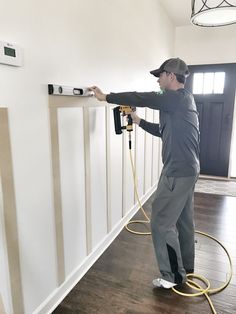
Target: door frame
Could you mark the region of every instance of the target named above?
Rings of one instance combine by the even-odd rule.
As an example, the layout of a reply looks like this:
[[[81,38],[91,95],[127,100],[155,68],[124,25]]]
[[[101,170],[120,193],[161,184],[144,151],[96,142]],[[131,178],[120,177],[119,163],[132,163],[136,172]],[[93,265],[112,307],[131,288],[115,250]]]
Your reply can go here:
[[[235,177],[231,177],[231,170],[233,162],[232,149],[234,139],[236,142],[236,91],[235,89],[234,106],[233,120],[232,125],[232,134],[231,138],[230,153],[229,165],[228,178],[230,180],[236,181],[236,175]],[[235,162],[236,164],[236,161]]]
[[[227,176],[216,176],[212,175],[200,174],[199,178],[211,178],[217,180],[227,180],[227,181],[231,180],[236,181],[236,177],[231,177],[230,175],[233,161],[232,154],[232,147],[234,139],[236,142],[236,88],[235,86],[234,101],[234,108],[232,122],[232,132],[231,137],[230,144],[229,161],[228,172]],[[190,68],[192,66],[216,66],[229,65],[231,64],[235,66],[236,64],[235,62],[231,62],[227,63],[214,63],[208,64],[210,63],[202,64],[189,64]],[[235,79],[236,77],[236,71],[235,73]]]

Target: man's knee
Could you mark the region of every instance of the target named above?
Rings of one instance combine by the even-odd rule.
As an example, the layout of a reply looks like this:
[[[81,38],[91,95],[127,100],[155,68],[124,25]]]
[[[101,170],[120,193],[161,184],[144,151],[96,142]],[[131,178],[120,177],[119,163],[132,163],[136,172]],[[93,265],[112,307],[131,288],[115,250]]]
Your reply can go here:
[[[153,219],[152,218],[150,223],[151,225],[151,230],[153,234],[154,232],[156,236],[157,234],[160,235],[166,233],[167,229],[165,225],[164,224],[159,221],[161,220],[156,221]]]

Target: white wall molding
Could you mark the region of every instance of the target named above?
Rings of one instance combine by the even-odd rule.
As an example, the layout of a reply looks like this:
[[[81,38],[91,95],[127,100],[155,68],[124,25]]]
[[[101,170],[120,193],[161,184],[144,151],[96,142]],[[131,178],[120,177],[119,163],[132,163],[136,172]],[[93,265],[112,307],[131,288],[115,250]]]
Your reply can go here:
[[[93,2],[83,0],[75,2],[70,7],[66,1],[61,1],[56,14],[52,15],[54,3],[45,1],[31,3],[27,0],[16,2],[13,11],[9,1],[2,2],[2,10],[9,13],[7,18],[2,18],[0,22],[0,31],[7,41],[19,44],[24,50],[24,65],[18,68],[0,65],[0,103],[9,105],[13,173],[18,235],[20,266],[19,272],[21,277],[23,298],[24,314],[31,314],[46,300],[55,294],[55,301],[71,286],[71,282],[81,277],[84,269],[94,262],[99,253],[98,245],[102,250],[120,227],[135,204],[135,199],[128,153],[126,135],[118,136],[114,133],[112,111],[104,106],[105,102],[97,102],[94,97],[73,97],[48,95],[47,83],[60,84],[67,86],[89,86],[95,84],[102,88],[105,93],[137,90],[141,92],[157,90],[157,81],[148,71],[159,66],[163,60],[172,56],[174,51],[174,27],[157,0],[150,0],[148,6],[145,1]],[[144,131],[140,129],[134,142],[138,189],[141,199],[156,180],[158,157],[154,160],[155,176],[150,180],[152,153],[149,138],[146,153],[144,149]],[[2,276],[0,290],[7,313],[12,314],[11,307],[13,290],[6,276]],[[0,263],[0,274],[9,273],[9,261],[5,256],[4,260],[7,267]],[[52,137],[55,145],[53,154],[51,146]],[[138,112],[143,113],[146,108],[138,108]],[[0,247],[7,241],[0,239]],[[77,19],[82,6],[83,14]],[[49,124],[54,119],[55,126]],[[44,10],[45,4],[50,9]],[[78,270],[74,276],[74,269]],[[158,149],[155,143],[156,153]]]
[[[135,205],[117,224],[109,234],[96,246],[91,254],[86,257],[82,264],[77,267],[63,283],[63,284],[52,293],[32,314],[48,314],[52,312],[62,301],[66,296],[86,273],[103,253],[110,245],[120,233],[124,227],[135,214],[139,209],[138,204]],[[156,189],[157,183],[152,188],[148,190],[146,194],[140,199],[142,205],[144,204]]]
[[[22,286],[21,269],[19,251],[19,247],[18,224],[16,204],[15,198],[14,177],[12,159],[11,141],[10,136],[8,113],[8,108],[0,108],[0,178],[1,182],[0,186],[2,190],[1,193],[4,220],[3,222],[5,234],[3,239],[7,242],[2,244],[5,250],[9,275],[9,283],[11,291],[10,292],[12,299],[12,309],[14,313],[24,313],[24,306]],[[5,258],[3,255],[0,258]],[[0,305],[3,304],[1,300]]]

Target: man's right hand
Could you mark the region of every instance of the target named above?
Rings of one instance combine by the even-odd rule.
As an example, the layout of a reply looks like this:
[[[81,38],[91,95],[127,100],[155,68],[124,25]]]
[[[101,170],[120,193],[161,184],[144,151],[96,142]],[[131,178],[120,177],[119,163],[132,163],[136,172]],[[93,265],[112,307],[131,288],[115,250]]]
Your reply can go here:
[[[134,112],[132,112],[131,115],[133,122],[134,123],[138,125],[140,124],[141,118]]]

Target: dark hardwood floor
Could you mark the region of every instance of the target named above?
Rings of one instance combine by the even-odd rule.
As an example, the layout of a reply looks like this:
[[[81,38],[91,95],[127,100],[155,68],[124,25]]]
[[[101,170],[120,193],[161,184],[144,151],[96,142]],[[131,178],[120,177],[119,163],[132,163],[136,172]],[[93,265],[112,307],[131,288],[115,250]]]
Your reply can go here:
[[[212,313],[209,304],[204,297],[189,298],[177,295],[171,290],[152,288],[152,281],[158,274],[158,268],[155,260],[151,237],[134,235],[124,229],[81,280],[55,310],[53,314],[82,314],[86,313],[91,314],[95,313],[100,314],[149,314],[154,313],[191,314]],[[220,240],[227,248],[232,258],[233,266],[236,267],[236,197],[229,197],[225,196],[195,193],[195,215],[196,229],[210,234]],[[225,282],[229,268],[227,258],[223,250],[213,241],[200,235],[196,235],[197,242],[196,247],[196,261],[195,272],[205,276],[210,280],[213,287],[218,287]],[[234,274],[231,283],[223,292],[210,296],[218,314],[223,313],[231,314],[236,313],[236,277]],[[151,197],[143,207],[150,213]],[[142,217],[139,212],[135,217]]]

